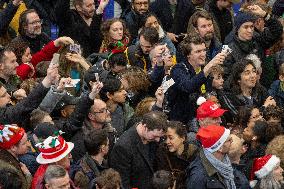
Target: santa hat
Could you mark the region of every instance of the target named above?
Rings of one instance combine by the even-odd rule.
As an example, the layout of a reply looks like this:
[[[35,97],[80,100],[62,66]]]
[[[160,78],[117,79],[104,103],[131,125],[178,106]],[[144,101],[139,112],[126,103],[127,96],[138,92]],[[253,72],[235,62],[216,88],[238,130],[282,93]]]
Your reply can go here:
[[[36,145],[41,153],[38,155],[36,159],[39,164],[48,164],[60,161],[62,159],[68,155],[74,147],[74,144],[70,142],[66,142],[61,136],[49,136],[48,138],[44,140],[45,141]]]
[[[0,148],[3,149],[8,149],[12,146],[16,144],[21,140],[25,133],[25,130],[23,128],[13,125],[1,125],[0,123]]]
[[[276,164],[280,163],[280,159],[274,155],[269,154],[262,157],[254,159],[253,166],[251,172],[251,178],[250,185],[252,188],[256,185],[257,181],[258,180],[254,180],[255,176],[259,179],[261,179],[266,176],[273,171],[273,169],[278,165]]]
[[[204,148],[210,152],[212,153],[215,152],[220,149],[220,148],[225,142],[229,136],[230,134],[230,130],[222,126],[220,126],[210,125],[212,126],[202,127],[197,131],[196,139],[200,141],[203,147]]]
[[[227,110],[222,109],[215,103],[209,100],[207,100],[203,97],[199,97],[196,104],[200,106],[197,109],[197,113],[196,117],[198,120],[204,118],[210,117],[215,118],[222,116]]]

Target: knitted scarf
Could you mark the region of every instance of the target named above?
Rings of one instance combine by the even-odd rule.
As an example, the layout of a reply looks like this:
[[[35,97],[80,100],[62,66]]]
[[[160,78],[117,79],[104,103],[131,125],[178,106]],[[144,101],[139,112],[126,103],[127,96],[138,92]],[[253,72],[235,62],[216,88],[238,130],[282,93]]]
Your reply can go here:
[[[203,149],[205,155],[208,160],[217,171],[221,174],[225,181],[226,185],[228,189],[236,189],[235,183],[234,182],[234,178],[233,169],[230,161],[227,155],[224,158],[223,162],[215,158],[214,155],[205,149]]]

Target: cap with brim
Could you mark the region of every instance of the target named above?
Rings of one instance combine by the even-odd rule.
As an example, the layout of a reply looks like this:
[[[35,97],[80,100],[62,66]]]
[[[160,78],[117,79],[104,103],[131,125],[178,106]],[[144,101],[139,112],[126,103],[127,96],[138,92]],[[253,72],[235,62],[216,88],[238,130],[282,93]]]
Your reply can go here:
[[[66,142],[60,135],[58,138],[49,136],[44,142],[43,142],[41,147],[39,147],[39,151],[42,152],[37,156],[36,161],[40,164],[47,164],[54,163],[59,161],[65,157],[71,152],[74,147],[74,144],[71,142]],[[48,148],[48,147],[50,144],[54,139],[57,140],[57,145],[54,147]]]

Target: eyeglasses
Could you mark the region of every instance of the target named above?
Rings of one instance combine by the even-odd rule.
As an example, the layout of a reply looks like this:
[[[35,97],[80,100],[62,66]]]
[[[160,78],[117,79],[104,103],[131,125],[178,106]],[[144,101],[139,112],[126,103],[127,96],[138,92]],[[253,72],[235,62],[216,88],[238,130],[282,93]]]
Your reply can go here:
[[[105,109],[101,109],[101,110],[96,112],[92,112],[93,114],[100,113],[106,113],[110,110],[107,108],[103,108]]]
[[[37,20],[29,23],[28,24],[34,25],[38,24],[42,24],[44,22],[41,20]]]

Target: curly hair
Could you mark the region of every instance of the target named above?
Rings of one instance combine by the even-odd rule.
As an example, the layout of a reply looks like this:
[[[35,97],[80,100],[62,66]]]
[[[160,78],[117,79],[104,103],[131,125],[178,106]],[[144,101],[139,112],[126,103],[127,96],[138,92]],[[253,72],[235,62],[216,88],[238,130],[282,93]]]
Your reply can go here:
[[[121,179],[120,174],[116,171],[114,169],[110,168],[103,171],[96,179],[96,184],[97,184],[99,188],[110,189],[116,188],[121,186]]]
[[[149,112],[151,111],[150,108],[151,103],[156,102],[156,99],[152,97],[147,97],[145,98],[139,102],[135,109],[135,115],[139,117],[140,116],[144,115],[144,114]]]
[[[29,46],[29,45],[26,41],[22,40],[15,40],[8,44],[8,47],[15,53],[17,60],[17,62],[19,65],[23,63],[22,61],[22,57],[26,51],[26,50]]]
[[[205,42],[203,38],[198,34],[189,34],[189,35],[185,37],[183,41],[179,44],[179,47],[184,55],[187,56],[190,54],[191,54],[192,48],[192,44],[196,45],[205,44]]]
[[[283,135],[283,129],[281,125],[281,123],[270,123],[268,127],[266,129],[266,141],[270,142],[272,140],[277,136],[281,135],[282,133]]]
[[[264,109],[263,114],[264,119],[268,121],[270,118],[274,118],[281,119],[282,121],[283,115],[283,109],[280,107],[278,106],[274,106],[270,105],[268,106]]]
[[[23,89],[24,89],[27,95],[33,90],[35,86],[38,86],[36,85],[40,82],[37,82],[34,78],[30,78],[25,80],[21,83],[20,88]]]
[[[241,88],[239,81],[241,80],[241,75],[242,73],[248,65],[252,65],[256,70],[256,68],[252,60],[246,59],[242,59],[235,63],[232,70],[232,74],[230,76],[228,80],[229,83],[228,90],[230,90],[235,94],[237,95],[242,93]],[[261,91],[260,84],[258,83],[256,83],[255,88],[254,86],[253,91],[255,90],[257,93],[260,89]]]
[[[284,136],[283,134],[278,136],[276,136],[272,141],[271,140],[267,146],[265,153],[267,154],[271,154],[275,155],[280,158],[281,162],[281,167],[283,167],[284,165],[284,147],[283,149],[284,143]]]
[[[109,32],[111,25],[117,22],[121,22],[123,26],[123,37],[127,37],[130,38],[130,35],[126,25],[124,21],[125,20],[123,20],[119,18],[111,18],[113,19],[109,19],[103,22],[101,26],[101,32],[103,35],[104,39],[104,43],[108,46],[108,44],[109,44],[113,41],[110,36],[109,33]]]
[[[120,74],[120,77],[126,80],[127,80],[129,86],[128,90],[129,90],[132,92],[137,93],[140,91],[147,91],[151,83],[150,82],[148,76],[144,71],[144,70],[138,67],[134,66],[132,66]]]
[[[242,129],[246,128],[251,116],[252,112],[252,110],[256,107],[250,106],[241,106],[239,109],[237,117],[235,122],[234,125],[239,125]]]

